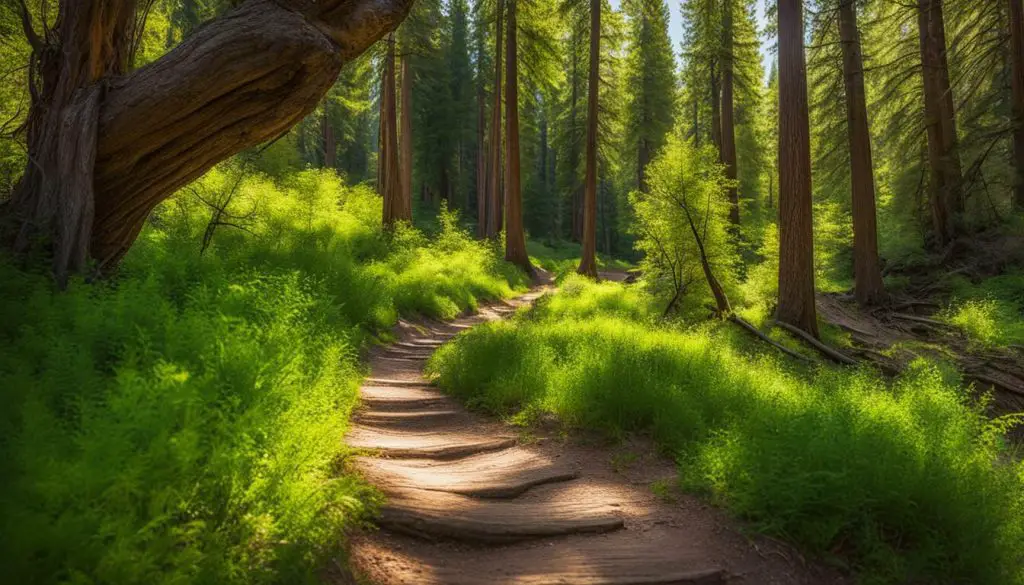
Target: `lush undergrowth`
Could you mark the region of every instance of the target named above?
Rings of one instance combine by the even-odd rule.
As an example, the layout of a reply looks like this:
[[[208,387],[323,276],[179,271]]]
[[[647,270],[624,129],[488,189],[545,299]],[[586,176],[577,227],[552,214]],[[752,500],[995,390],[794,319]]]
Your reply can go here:
[[[683,485],[703,493],[764,531],[796,541],[815,553],[854,564],[866,581],[993,584],[1024,583],[1024,466],[1007,463],[1001,438],[1006,423],[990,423],[960,389],[932,367],[920,362],[896,382],[886,382],[871,372],[824,368],[807,374],[769,357],[738,349],[723,325],[686,330],[653,322],[649,301],[641,292],[611,284],[594,285],[570,277],[560,293],[514,321],[486,325],[470,331],[436,353],[429,366],[443,388],[487,410],[527,419],[537,413],[553,413],[569,425],[602,430],[613,436],[635,431],[648,433],[679,460]]]
[[[375,499],[366,487],[342,472],[343,436],[361,375],[357,358],[361,345],[406,312],[448,317],[487,297],[510,296],[524,281],[494,253],[454,228],[456,218],[443,213],[438,237],[430,242],[411,228],[387,236],[380,230],[380,199],[368,190],[345,188],[332,174],[306,171],[278,184],[229,169],[215,172],[159,210],[113,280],[96,284],[72,283],[68,292],[56,293],[47,275],[23,272],[7,260],[0,261],[0,389],[0,553],[6,581],[13,583],[296,583],[312,578],[324,556],[337,551],[344,528],[360,522]],[[223,205],[233,193],[205,254],[199,251],[212,214],[206,202]]]
[[[962,277],[952,278],[953,303],[939,315],[950,323],[962,329],[972,341],[982,346],[1002,346],[1013,345],[1024,346],[1024,272],[1018,270],[986,279],[977,285]]]

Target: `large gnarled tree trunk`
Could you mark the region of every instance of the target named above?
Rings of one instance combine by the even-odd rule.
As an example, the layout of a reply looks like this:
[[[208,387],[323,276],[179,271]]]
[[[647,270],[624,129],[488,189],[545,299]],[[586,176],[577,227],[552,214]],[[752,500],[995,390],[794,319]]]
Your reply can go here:
[[[918,18],[930,171],[931,175],[930,204],[932,214],[934,245],[940,248],[945,246],[957,237],[959,229],[959,215],[962,210],[962,171],[957,145],[954,107],[949,75],[942,0],[918,0]]]
[[[26,251],[42,239],[51,243],[56,279],[63,282],[69,271],[83,270],[90,255],[102,269],[117,263],[133,243],[153,207],[230,155],[281,135],[311,112],[333,83],[341,67],[402,22],[414,0],[250,0],[196,32],[162,59],[128,74],[137,18],[135,0],[62,0],[53,39],[39,39],[26,27],[33,53],[33,98],[27,131],[30,162],[14,198],[0,211],[14,251]]]
[[[584,199],[583,241],[581,262],[577,273],[597,278],[596,252],[597,181],[598,119],[598,108],[600,72],[601,0],[590,0],[591,17],[588,96],[588,114],[586,152],[586,167]]]
[[[518,92],[517,0],[509,0],[507,24],[506,87],[506,178],[506,260],[520,267],[529,273],[533,272],[526,248],[523,220],[521,185],[521,167],[519,137]]]
[[[780,255],[779,260],[779,300],[776,317],[780,321],[797,327],[817,337],[818,333],[815,302],[813,247],[813,222],[808,104],[802,11],[802,0],[778,0],[779,109],[779,165],[780,169],[779,218]]]
[[[884,300],[885,294],[878,257],[876,208],[871,144],[864,84],[863,61],[854,0],[841,0],[839,10],[839,24],[843,58],[851,171],[851,194],[854,240],[855,296],[861,305],[874,305]]]

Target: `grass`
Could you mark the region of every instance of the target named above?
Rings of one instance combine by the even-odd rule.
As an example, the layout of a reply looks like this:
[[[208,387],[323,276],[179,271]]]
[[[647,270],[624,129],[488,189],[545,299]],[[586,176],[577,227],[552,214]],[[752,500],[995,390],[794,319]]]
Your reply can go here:
[[[977,284],[962,277],[952,278],[953,300],[949,307],[939,315],[941,319],[961,329],[973,343],[982,347],[1004,347],[1010,345],[1024,346],[1024,272],[1017,271],[989,278]]]
[[[544,243],[533,240],[527,240],[527,250],[532,263],[554,274],[559,280],[570,274],[574,274],[579,265],[582,252],[581,245],[573,242],[554,242]],[[597,262],[599,270],[620,270],[625,271],[635,268],[631,264],[623,260],[607,256],[598,255]]]
[[[211,214],[197,198],[183,193],[159,209],[113,280],[92,285],[74,281],[67,292],[55,293],[48,275],[20,270],[10,259],[0,259],[0,388],[0,555],[7,580],[13,583],[313,583],[323,561],[338,553],[344,531],[363,522],[372,511],[377,496],[343,469],[347,450],[341,441],[363,372],[357,358],[362,346],[407,313],[446,317],[475,306],[481,299],[509,296],[524,285],[524,277],[506,265],[495,252],[455,228],[455,217],[444,214],[434,241],[409,228],[388,235],[380,230],[380,199],[368,190],[344,187],[332,174],[306,171],[278,184],[254,175],[243,179],[229,208],[238,227],[218,226],[209,249],[200,255],[200,240]],[[207,200],[217,200],[235,180],[232,169],[220,169],[194,187]]]
[[[1009,421],[989,422],[961,388],[936,368],[920,361],[896,382],[887,382],[871,371],[827,368],[802,373],[773,357],[738,349],[722,324],[687,329],[655,323],[640,291],[611,284],[595,285],[570,277],[560,293],[514,321],[482,325],[437,352],[428,367],[443,388],[474,405],[496,413],[549,413],[571,426],[603,431],[614,437],[633,432],[647,433],[679,462],[682,485],[707,496],[764,532],[793,540],[815,554],[853,564],[866,582],[907,583],[1024,584],[1024,465],[1009,462],[1002,438]]]

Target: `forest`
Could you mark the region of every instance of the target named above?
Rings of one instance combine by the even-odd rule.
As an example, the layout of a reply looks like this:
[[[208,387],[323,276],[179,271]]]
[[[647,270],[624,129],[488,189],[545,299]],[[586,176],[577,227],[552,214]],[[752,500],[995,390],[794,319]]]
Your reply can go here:
[[[592,584],[1024,585],[1024,2],[1020,0],[6,0],[0,4],[0,555],[6,582],[22,584]]]

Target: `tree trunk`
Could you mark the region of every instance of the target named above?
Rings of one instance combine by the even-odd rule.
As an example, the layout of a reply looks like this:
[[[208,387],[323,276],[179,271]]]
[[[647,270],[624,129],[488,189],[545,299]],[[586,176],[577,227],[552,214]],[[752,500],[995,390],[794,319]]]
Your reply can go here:
[[[704,244],[704,242],[690,212],[689,207],[684,204],[683,209],[696,244],[697,244],[702,268],[707,283],[715,301],[717,313],[721,316],[725,316],[732,312],[731,305],[723,288],[713,272]]]
[[[711,138],[714,146],[719,155],[719,162],[723,161],[723,142],[722,137],[721,104],[720,73],[717,69],[717,59],[712,59],[709,65],[709,77],[711,97]]]
[[[325,103],[321,117],[321,126],[323,157],[323,168],[334,169],[336,166],[336,159],[337,145],[335,133],[328,114],[328,110]]]
[[[1015,172],[1015,201],[1018,209],[1024,210],[1024,10],[1021,0],[1008,0],[1009,8],[1010,50],[1012,101],[1012,111],[1014,128],[1013,133],[1013,149]]]
[[[813,222],[808,105],[802,10],[802,0],[778,0],[779,109],[780,225],[779,289],[778,320],[795,326],[818,337],[815,299],[813,243]]]
[[[478,98],[477,165],[477,238],[482,239],[487,237],[486,227],[488,214],[487,203],[488,183],[487,158],[485,154],[486,146],[486,98],[482,73],[482,69],[478,69],[478,85],[477,90]],[[481,41],[478,46],[477,63],[483,63],[483,42]]]
[[[841,0],[839,10],[839,24],[843,58],[851,171],[851,194],[854,240],[855,296],[862,306],[874,305],[884,300],[885,294],[878,257],[875,191],[874,187],[872,153],[863,74],[863,62],[854,0]]]
[[[728,189],[728,195],[730,203],[730,211],[729,216],[730,222],[734,227],[740,225],[740,213],[737,183],[737,156],[736,151],[734,105],[734,49],[733,8],[731,0],[724,0],[723,5],[723,39],[721,107],[721,156],[722,162],[725,166],[726,177],[730,182]]]
[[[918,18],[924,89],[925,113],[928,141],[929,164],[931,173],[930,198],[934,238],[933,243],[940,250],[958,236],[958,216],[962,206],[962,178],[961,165],[957,147],[955,116],[947,62],[942,0],[918,0]]]
[[[583,234],[582,191],[577,183],[578,175],[578,155],[576,136],[578,115],[579,87],[578,35],[574,29],[572,36],[572,70],[570,108],[570,151],[569,155],[570,183],[570,202],[571,224],[570,239],[575,242],[582,242]]]
[[[381,149],[379,158],[383,203],[382,224],[389,229],[398,221],[403,220],[403,190],[401,172],[399,164],[399,148],[397,132],[397,124],[395,74],[395,40],[393,33],[388,37],[384,63],[383,78],[382,111],[383,119],[381,125],[382,130]]]
[[[642,192],[647,192],[646,166],[650,163],[651,156],[649,144],[645,137],[641,137],[638,146],[637,169],[637,189]]]
[[[597,182],[598,114],[601,19],[600,12],[602,0],[590,0],[591,19],[588,94],[588,114],[586,148],[586,167],[584,199],[583,241],[581,261],[577,273],[597,278],[596,251]]]
[[[135,240],[151,210],[165,198],[233,154],[279,136],[308,115],[332,85],[341,67],[402,21],[414,0],[325,0],[314,4],[299,0],[250,0],[205,26],[156,62],[126,75],[136,30],[135,0],[61,1],[52,40],[29,35],[35,56],[33,74],[43,85],[33,100],[27,131],[30,164],[12,200],[2,208],[2,223],[13,227],[11,246],[23,253],[40,239],[51,240],[54,274],[61,283],[70,271],[83,270],[90,255],[102,270],[116,264]]]
[[[412,101],[413,81],[409,66],[409,58],[407,54],[403,54],[401,58],[401,111],[400,150],[401,194],[399,210],[402,220],[412,222],[412,199],[413,143],[412,120]]]
[[[517,0],[509,0],[507,25],[506,86],[506,161],[506,252],[505,259],[531,274],[533,270],[526,248],[521,191],[521,169],[519,135],[517,21]]]
[[[502,208],[500,204],[501,178],[502,171],[501,162],[502,136],[501,130],[502,112],[501,104],[502,82],[502,43],[504,8],[504,0],[498,0],[495,55],[495,75],[491,122],[489,174],[488,176],[486,237],[495,238],[500,231]]]

